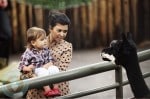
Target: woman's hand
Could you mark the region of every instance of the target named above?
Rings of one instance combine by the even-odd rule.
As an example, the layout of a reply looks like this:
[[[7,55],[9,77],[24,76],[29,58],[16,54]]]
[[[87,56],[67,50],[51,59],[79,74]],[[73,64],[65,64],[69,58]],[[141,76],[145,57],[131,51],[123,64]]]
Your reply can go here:
[[[51,62],[48,63],[43,65],[43,68],[49,69],[48,68],[53,65],[53,63]]]

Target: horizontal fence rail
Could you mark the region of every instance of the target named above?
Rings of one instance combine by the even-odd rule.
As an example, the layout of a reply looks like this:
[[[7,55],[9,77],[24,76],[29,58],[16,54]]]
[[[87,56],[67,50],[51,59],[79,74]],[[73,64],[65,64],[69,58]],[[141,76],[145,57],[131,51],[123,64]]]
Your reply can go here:
[[[120,86],[119,83],[117,83],[107,86],[99,88],[97,88],[85,91],[75,93],[68,95],[59,97],[56,99],[69,99],[76,98],[88,95],[96,93],[105,91],[113,89]]]
[[[119,67],[109,62],[102,62],[98,63],[92,64],[85,66],[74,69],[69,70],[64,72],[60,72],[60,73],[49,76],[33,78],[25,80],[23,80],[19,81],[4,85],[0,86],[0,96],[4,96],[7,91],[13,87],[14,90],[12,91],[15,93],[17,93],[21,91],[26,91],[33,88],[41,88],[42,86],[54,83],[58,83],[60,82],[72,80],[83,77],[95,74],[100,73],[107,71],[113,70]],[[87,91],[81,93],[80,95],[79,93],[75,95],[79,95],[77,96],[74,95],[76,94],[66,95],[68,96],[63,96],[60,98],[66,98],[70,96],[73,97],[85,96],[86,95],[95,93],[104,91],[115,88],[119,86],[120,86],[119,82],[108,87],[106,87],[90,90],[92,91]],[[146,50],[139,52],[138,53],[139,62],[141,62],[150,59],[150,49]],[[121,84],[124,85],[128,84],[128,81],[126,81]],[[146,74],[145,73],[145,77],[148,77],[150,74],[150,73]],[[24,90],[22,90],[20,89],[24,87]]]
[[[76,98],[89,95],[92,94],[101,92],[113,89],[117,87],[125,85],[129,84],[129,81],[127,80],[123,82],[122,85],[121,85],[118,83],[117,83],[107,86],[99,88],[92,89],[90,90],[77,92],[69,95],[59,97],[56,99],[67,99]],[[146,73],[142,76],[145,78],[150,76],[150,73]]]

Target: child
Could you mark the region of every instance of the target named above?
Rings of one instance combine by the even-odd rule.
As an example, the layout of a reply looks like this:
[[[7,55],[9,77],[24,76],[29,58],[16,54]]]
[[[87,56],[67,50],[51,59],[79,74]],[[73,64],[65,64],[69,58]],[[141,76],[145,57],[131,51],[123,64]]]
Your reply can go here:
[[[22,73],[27,73],[32,71],[36,74],[34,75],[39,77],[44,76],[51,74],[58,73],[59,71],[58,67],[54,66],[52,62],[52,57],[50,56],[50,52],[48,48],[47,49],[47,44],[46,33],[43,29],[36,27],[32,27],[27,30],[27,47],[25,51],[21,57],[20,64],[19,63],[19,68]],[[59,85],[55,84],[53,85],[53,89],[50,88],[50,86],[44,86],[44,95],[47,97],[53,96],[57,96],[60,95],[60,90],[59,92],[58,86]]]

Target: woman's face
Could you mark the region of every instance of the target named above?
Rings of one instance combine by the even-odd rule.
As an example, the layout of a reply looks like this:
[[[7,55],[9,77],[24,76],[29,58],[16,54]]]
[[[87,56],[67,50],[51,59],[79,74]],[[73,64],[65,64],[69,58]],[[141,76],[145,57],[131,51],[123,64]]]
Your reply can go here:
[[[50,29],[50,33],[52,34],[53,39],[57,40],[55,41],[62,39],[64,39],[66,37],[68,30],[68,25],[55,24],[57,25],[55,26],[54,27]]]

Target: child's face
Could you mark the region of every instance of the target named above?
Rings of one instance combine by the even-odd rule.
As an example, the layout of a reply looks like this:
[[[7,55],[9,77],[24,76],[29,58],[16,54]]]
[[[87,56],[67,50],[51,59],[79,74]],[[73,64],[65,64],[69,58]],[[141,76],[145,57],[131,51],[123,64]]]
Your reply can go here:
[[[50,28],[50,33],[52,33],[53,38],[56,40],[64,39],[66,37],[68,30],[68,25],[64,25],[58,24],[56,26],[51,29]]]
[[[44,48],[47,47],[47,41],[46,36],[41,36],[41,37],[35,40],[36,41],[31,41],[31,42],[34,47],[34,48],[39,49],[39,50]]]

